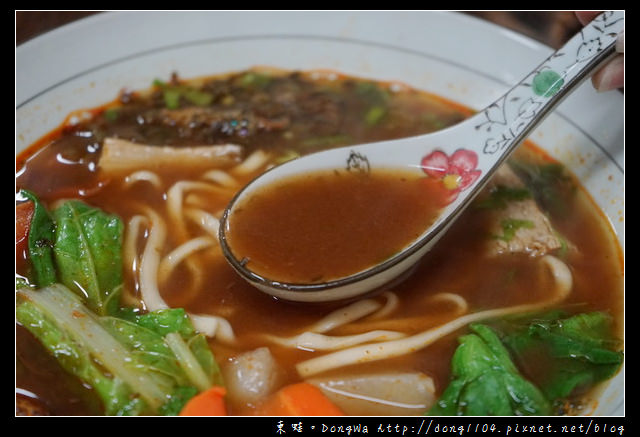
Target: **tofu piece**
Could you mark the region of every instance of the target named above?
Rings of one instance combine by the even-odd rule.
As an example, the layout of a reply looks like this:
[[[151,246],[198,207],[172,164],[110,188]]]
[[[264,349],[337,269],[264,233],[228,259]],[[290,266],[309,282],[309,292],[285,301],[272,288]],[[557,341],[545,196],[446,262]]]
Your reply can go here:
[[[531,196],[524,199],[510,199],[502,207],[493,209],[488,213],[491,215],[489,232],[492,237],[487,244],[487,255],[492,256],[498,256],[504,254],[524,253],[534,257],[542,256],[560,248],[562,244],[548,218],[540,208]],[[500,186],[511,188],[526,188],[524,184],[507,164],[501,166],[487,186],[488,192]]]

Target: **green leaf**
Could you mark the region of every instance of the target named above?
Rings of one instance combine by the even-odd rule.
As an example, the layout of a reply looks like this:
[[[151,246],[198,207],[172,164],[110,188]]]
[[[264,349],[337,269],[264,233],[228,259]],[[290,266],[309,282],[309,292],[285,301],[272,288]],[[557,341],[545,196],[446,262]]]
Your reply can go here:
[[[182,308],[171,308],[158,310],[148,313],[139,315],[135,317],[135,322],[139,325],[151,330],[162,336],[175,332],[179,333],[185,337],[190,337],[196,333],[187,314]]]
[[[183,386],[177,388],[173,392],[169,400],[160,408],[159,413],[165,416],[177,416],[180,412],[186,403],[194,396],[199,392],[195,387],[189,386]]]
[[[72,200],[64,203],[53,212],[57,228],[54,247],[54,253],[60,281],[70,289],[86,299],[88,306],[99,315],[114,314],[117,310],[123,282],[122,269],[122,246],[123,224],[119,217],[107,214],[78,200]]]
[[[82,307],[77,298],[70,298],[71,293],[67,290],[68,296],[57,284],[51,288],[47,288],[36,291],[28,290],[21,290],[18,294],[18,302],[16,308],[16,317],[20,324],[31,332],[66,371],[76,376],[86,384],[92,387],[102,400],[107,415],[137,415],[147,408],[145,403],[141,400],[136,400],[130,387],[119,376],[106,373],[103,367],[94,357],[80,335],[65,322],[77,320],[80,314],[84,314]],[[52,296],[66,306],[63,317],[55,317],[54,312],[58,313],[57,305],[51,303],[51,299],[46,299],[44,303],[39,300],[35,301],[30,298],[41,296],[47,298]],[[87,324],[96,323],[90,316],[82,321]],[[94,337],[92,341],[101,345],[101,337]],[[73,312],[80,307],[80,313]]]
[[[35,284],[40,287],[44,287],[52,284],[56,282],[56,271],[54,262],[53,247],[55,239],[55,225],[49,213],[46,208],[40,201],[35,194],[27,190],[21,189],[20,194],[30,200],[34,203],[34,213],[31,220],[28,238],[29,256],[34,269],[35,277],[33,280]]]
[[[540,390],[522,376],[510,358],[508,350],[504,347],[496,333],[486,325],[476,324],[470,326],[473,333],[463,336],[459,339],[460,344],[456,350],[452,359],[452,380],[434,406],[428,411],[428,415],[475,415],[479,416],[500,415],[547,415],[550,411],[550,405]]]
[[[224,383],[221,370],[213,354],[206,338],[203,334],[197,334],[186,340],[189,348],[204,371],[208,375],[211,382],[211,385],[224,386]]]
[[[575,185],[562,164],[554,163],[548,163],[538,164],[522,161],[517,159],[513,159],[508,162],[514,171],[521,177],[527,187],[532,191],[533,195],[543,209],[554,214],[566,214],[569,201],[577,189]]]
[[[524,325],[505,336],[505,342],[519,361],[525,360],[532,354],[543,357],[547,370],[538,382],[547,397],[552,400],[569,396],[582,389],[588,388],[599,382],[612,377],[619,369],[623,360],[623,353],[617,350],[620,342],[613,337],[611,330],[612,318],[603,312],[593,312],[575,315],[567,318],[551,319],[547,317],[537,318]]]
[[[31,284],[26,278],[16,275],[16,282],[15,286],[17,290],[21,288],[36,288],[35,285]]]
[[[209,346],[205,336],[196,332],[186,312],[181,308],[167,309],[159,310],[149,313],[135,316],[135,321],[139,326],[144,327],[166,338],[168,334],[177,333],[181,336],[192,357],[202,370],[211,384],[218,385],[223,385],[222,375],[221,371]]]
[[[177,414],[187,401],[199,391],[207,389],[213,383],[222,385],[221,373],[204,337],[195,331],[188,317],[182,309],[170,309],[139,315],[131,311],[119,311],[125,318],[110,316],[97,316],[83,304],[82,299],[59,283],[46,288],[37,290],[26,288],[19,289],[16,310],[18,321],[29,330],[58,361],[63,368],[93,388],[103,401],[107,415]]]
[[[483,209],[502,209],[506,208],[507,204],[514,201],[520,201],[528,199],[532,197],[532,193],[529,189],[522,187],[510,187],[502,185],[498,185],[490,190],[488,197],[484,199],[475,202],[475,207]]]
[[[164,337],[151,330],[132,322],[114,317],[102,317],[101,322],[102,326],[122,344],[132,351],[136,358],[138,367],[149,373],[153,374],[158,384],[162,385],[165,391],[171,391],[174,386],[188,384],[187,378],[177,363],[176,358],[169,347],[164,343]]]

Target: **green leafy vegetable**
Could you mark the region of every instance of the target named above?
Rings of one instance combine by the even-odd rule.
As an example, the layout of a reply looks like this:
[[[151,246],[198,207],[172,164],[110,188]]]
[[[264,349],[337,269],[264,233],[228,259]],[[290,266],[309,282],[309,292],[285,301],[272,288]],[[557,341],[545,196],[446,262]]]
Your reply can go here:
[[[83,304],[81,299],[60,283],[39,290],[23,289],[18,291],[18,304],[16,310],[18,321],[36,336],[44,346],[65,369],[92,387],[104,402],[106,414],[113,415],[160,414],[177,414],[185,403],[200,390],[210,387],[213,381],[220,384],[221,378],[214,358],[202,336],[196,333],[184,311],[170,309],[138,316],[128,312],[129,319],[110,316],[99,317]]]
[[[545,415],[550,413],[550,405],[540,390],[522,376],[511,360],[509,353],[493,330],[486,325],[474,324],[470,326],[473,333],[463,336],[459,340],[460,344],[456,350],[452,359],[452,380],[435,405],[428,411],[428,415],[475,415],[479,416],[498,415]]]
[[[544,357],[543,361],[546,365],[546,369],[538,384],[549,399],[565,398],[576,391],[612,377],[619,369],[623,360],[623,353],[615,349],[619,346],[619,341],[614,338],[611,331],[612,318],[603,312],[592,312],[561,319],[553,314],[544,315],[518,327],[505,337],[504,342],[513,352],[517,360],[524,362],[533,354]]]
[[[15,284],[16,290],[17,290],[21,288],[35,288],[35,285],[31,284],[27,279],[21,276],[16,275],[16,286]]]
[[[135,362],[132,354],[121,345],[102,327],[93,313],[87,310],[77,296],[61,285],[55,284],[49,287],[35,291],[22,289],[18,293],[19,303],[16,309],[17,320],[25,327],[32,332],[65,369],[90,385],[103,400],[106,414],[113,415],[139,414],[145,409],[147,404],[158,407],[164,403],[164,392],[150,380],[149,375],[129,363]],[[132,397],[134,390],[131,385],[136,386],[141,390],[139,398]]]
[[[53,212],[57,228],[55,236],[54,254],[60,281],[70,289],[85,297],[88,306],[99,315],[113,314],[117,310],[123,282],[122,271],[122,245],[123,223],[119,217],[107,214],[78,200],[72,200],[64,203]]]
[[[29,256],[34,269],[35,277],[33,280],[36,285],[42,287],[50,285],[56,282],[56,271],[54,262],[53,247],[55,239],[55,225],[49,213],[46,208],[40,201],[34,193],[24,189],[19,192],[34,203],[34,212],[31,221],[28,238]]]
[[[139,315],[133,308],[119,308],[119,297],[123,286],[122,267],[122,244],[123,224],[119,217],[111,215],[77,200],[66,201],[52,213],[53,219],[34,194],[25,191],[24,195],[35,203],[30,235],[39,243],[30,248],[30,256],[36,268],[36,281],[33,285],[28,280],[17,281],[16,317],[18,321],[35,336],[64,369],[92,387],[101,399],[107,415],[178,414],[183,405],[194,395],[209,388],[212,384],[223,385],[220,370],[204,336],[196,332],[184,309],[168,309]]]
[[[187,402],[194,396],[198,393],[197,388],[189,386],[183,386],[177,388],[172,394],[170,399],[163,405],[159,408],[159,414],[165,416],[177,416],[181,411]]]
[[[569,203],[567,202],[571,197],[575,191],[576,187],[562,165],[557,163],[552,163],[536,164],[514,159],[509,161],[512,168],[523,180],[527,186],[532,190],[534,196],[544,209],[555,214],[564,214]]]
[[[511,187],[502,185],[498,185],[491,189],[487,198],[475,202],[475,207],[483,209],[504,209],[509,202],[526,200],[532,197],[532,193],[529,189],[522,187]]]
[[[166,338],[167,335],[175,333],[179,334],[197,361],[199,366],[203,369],[204,373],[210,376],[212,384],[223,386],[223,382],[220,369],[211,352],[205,336],[196,332],[186,312],[181,308],[159,310],[141,315],[133,315],[133,321],[138,325],[153,331],[157,334]],[[174,343],[179,343],[175,338]]]

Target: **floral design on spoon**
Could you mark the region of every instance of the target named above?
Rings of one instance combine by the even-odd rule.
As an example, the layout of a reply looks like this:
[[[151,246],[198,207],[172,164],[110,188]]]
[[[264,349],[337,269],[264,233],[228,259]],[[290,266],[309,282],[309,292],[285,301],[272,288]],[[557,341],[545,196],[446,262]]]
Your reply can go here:
[[[423,170],[428,176],[441,180],[444,187],[452,192],[449,202],[453,202],[457,197],[459,193],[474,183],[480,176],[482,171],[477,169],[478,161],[478,157],[476,153],[470,150],[462,149],[458,149],[450,156],[439,150],[434,151],[424,157],[421,161],[421,166]]]

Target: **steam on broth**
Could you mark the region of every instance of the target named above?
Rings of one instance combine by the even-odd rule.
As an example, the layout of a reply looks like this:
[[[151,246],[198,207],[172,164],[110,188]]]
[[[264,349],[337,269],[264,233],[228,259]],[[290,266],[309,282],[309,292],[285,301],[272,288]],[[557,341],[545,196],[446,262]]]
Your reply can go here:
[[[157,81],[149,91],[121,93],[118,100],[95,110],[80,122],[68,122],[17,157],[16,256],[17,273],[16,381],[19,408],[41,414],[178,414],[189,399],[211,386],[224,385],[226,414],[271,414],[278,396],[315,393],[344,414],[376,414],[579,414],[591,405],[598,384],[614,375],[622,363],[622,259],[616,240],[601,213],[571,174],[530,142],[525,143],[506,167],[404,282],[355,302],[306,306],[278,301],[253,289],[224,261],[217,239],[218,221],[227,203],[244,184],[273,165],[317,150],[432,132],[470,116],[471,110],[406,86],[324,73],[255,70],[190,81]],[[105,365],[92,351],[86,361],[72,363],[55,351],[99,347],[82,341],[82,335],[60,322],[75,314],[70,307],[86,313],[106,343],[115,341],[150,371],[148,386],[158,390],[137,392],[137,374],[104,372]],[[459,368],[470,360],[494,363],[487,369],[478,368],[485,380],[517,381],[512,389],[533,403],[502,410],[492,405],[467,406],[463,393],[454,396],[447,388],[452,381],[474,394],[485,390]],[[584,357],[533,353],[554,348],[559,337],[584,352]],[[417,199],[422,191],[437,193],[440,181],[423,176],[409,192]],[[103,263],[99,269],[83,257],[72,235],[86,236],[83,247]],[[146,360],[151,349],[176,358],[172,363]],[[146,337],[137,345],[124,343],[118,331]],[[117,386],[124,396],[110,398],[100,387]],[[103,245],[118,249],[119,256],[99,254]],[[507,353],[495,355],[487,345],[497,342]],[[318,228],[330,224],[331,217],[318,214]],[[337,265],[344,265],[342,250],[334,252]],[[254,219],[241,234],[255,229],[261,222]],[[602,361],[585,359],[596,349]],[[41,327],[60,334],[55,341]],[[467,354],[471,343],[481,356]]]

